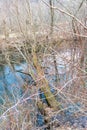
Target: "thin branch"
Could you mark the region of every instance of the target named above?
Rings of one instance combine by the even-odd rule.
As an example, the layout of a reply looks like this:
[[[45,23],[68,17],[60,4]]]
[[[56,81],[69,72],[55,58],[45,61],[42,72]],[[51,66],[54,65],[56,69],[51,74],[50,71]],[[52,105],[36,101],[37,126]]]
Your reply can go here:
[[[50,6],[48,3],[43,0],[42,1],[43,3],[49,7],[50,7],[58,11],[60,11],[60,12],[69,16],[76,20],[80,25],[84,27],[84,29],[86,29],[87,31],[87,27],[76,17],[72,14],[65,11],[59,8],[54,6]]]

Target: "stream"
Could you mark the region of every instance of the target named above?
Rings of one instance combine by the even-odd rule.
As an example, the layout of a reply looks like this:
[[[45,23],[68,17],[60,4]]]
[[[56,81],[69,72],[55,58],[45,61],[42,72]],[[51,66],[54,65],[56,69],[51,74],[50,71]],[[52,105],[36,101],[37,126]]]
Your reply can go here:
[[[26,63],[22,63],[19,65],[14,65],[14,69],[16,70],[14,70],[10,67],[8,65],[0,66],[0,102],[2,105],[4,101],[5,103],[3,96],[4,94],[8,96],[7,97],[11,99],[12,100],[16,100],[20,98],[22,96],[23,92],[22,87],[24,84],[25,81],[26,83],[26,80],[29,85],[32,81],[33,80],[31,76],[30,75],[26,75],[22,73],[16,71],[23,71],[24,69],[24,67],[25,69],[27,65]]]
[[[29,84],[33,84],[31,83],[34,82],[31,76],[29,75],[24,74],[17,71],[23,71],[27,68],[27,64],[24,62],[23,61],[20,65],[16,64],[14,66],[14,70],[10,67],[7,65],[0,65],[0,103],[1,105],[5,103],[6,96],[5,98],[4,95],[6,95],[10,100],[15,102],[17,100],[23,95],[23,91],[22,87],[26,81],[28,85]],[[69,104],[67,105],[67,109],[63,111],[63,114],[58,114],[53,117],[52,116],[52,120],[56,119],[58,122],[57,127],[68,124],[71,126],[75,126],[75,127],[80,129],[81,128],[85,128],[85,130],[86,130],[87,126],[87,111],[85,115],[82,115],[78,117],[74,117],[73,114],[79,111],[78,107],[80,108],[82,107],[80,103],[78,101],[77,103],[73,105],[74,104]],[[49,86],[50,86],[53,93],[54,93],[55,89],[53,87],[55,83],[56,78],[54,74],[51,75],[51,72],[53,72],[53,68],[52,65],[48,66],[48,68],[46,65],[46,64],[44,61],[45,66],[44,67],[47,67],[45,73],[46,77],[47,78],[49,82]],[[65,71],[63,64],[58,66],[60,77],[61,82],[67,79],[65,73],[61,73]],[[43,116],[39,113],[37,115],[37,126],[42,127],[44,124],[44,120]],[[61,101],[61,99],[58,94],[56,97],[57,98]],[[40,97],[41,98],[44,98],[44,94],[41,94]],[[47,102],[43,99],[44,103]],[[50,57],[49,60],[50,61],[51,61]],[[62,107],[64,107],[63,104]],[[68,78],[70,78],[69,76]],[[1,112],[1,108],[0,110]]]

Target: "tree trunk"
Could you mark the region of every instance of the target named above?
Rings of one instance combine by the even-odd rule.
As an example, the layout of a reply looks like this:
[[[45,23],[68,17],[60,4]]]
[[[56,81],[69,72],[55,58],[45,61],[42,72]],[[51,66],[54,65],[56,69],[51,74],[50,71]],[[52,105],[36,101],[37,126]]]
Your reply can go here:
[[[54,20],[54,9],[52,8],[53,4],[53,0],[49,0],[50,8],[50,17],[51,17],[50,21],[51,19],[50,24],[50,28],[51,26],[50,31],[51,31],[50,34],[54,33],[53,32],[53,28]]]
[[[40,89],[43,93],[44,91],[44,94],[49,105],[51,107],[55,109],[59,109],[60,107],[59,103],[57,102],[53,94],[51,93],[50,88],[46,79],[44,76],[44,72],[40,65],[39,64],[36,52],[35,46],[33,46],[32,49],[32,53],[33,59],[32,57],[34,66],[36,69],[38,77],[40,80]],[[44,78],[41,78],[42,77]]]

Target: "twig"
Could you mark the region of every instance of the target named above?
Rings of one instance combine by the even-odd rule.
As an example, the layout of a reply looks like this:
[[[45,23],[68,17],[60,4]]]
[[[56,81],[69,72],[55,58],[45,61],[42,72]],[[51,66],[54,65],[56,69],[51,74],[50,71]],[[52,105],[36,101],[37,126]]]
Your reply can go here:
[[[71,17],[76,20],[79,24],[83,26],[85,30],[86,29],[87,31],[87,27],[76,17],[72,14],[65,11],[59,8],[54,6],[50,6],[48,3],[43,0],[42,1],[43,3],[49,7],[61,12],[62,13],[67,15]]]

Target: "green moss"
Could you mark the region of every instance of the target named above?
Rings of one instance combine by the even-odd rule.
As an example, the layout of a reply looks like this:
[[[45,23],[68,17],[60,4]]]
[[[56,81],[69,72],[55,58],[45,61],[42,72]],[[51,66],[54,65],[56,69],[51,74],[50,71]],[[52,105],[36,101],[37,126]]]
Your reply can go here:
[[[60,109],[60,105],[57,101],[54,96],[51,92],[49,86],[43,86],[41,89],[41,91],[43,91],[45,95],[47,101],[50,107],[54,108],[55,109]]]

